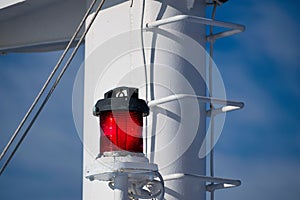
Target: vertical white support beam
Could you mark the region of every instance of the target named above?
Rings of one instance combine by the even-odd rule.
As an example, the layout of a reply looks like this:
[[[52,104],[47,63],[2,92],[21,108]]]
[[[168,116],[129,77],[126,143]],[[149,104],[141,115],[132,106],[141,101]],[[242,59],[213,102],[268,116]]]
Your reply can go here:
[[[157,111],[154,110],[148,118],[152,119],[152,126],[147,130],[151,134],[156,134],[156,138],[153,138],[156,151],[153,156],[154,162],[158,165],[163,176],[175,173],[189,173],[202,175],[206,175],[206,162],[205,158],[200,159],[198,156],[199,151],[206,133],[206,126],[205,105],[196,101],[186,99],[168,103],[161,105]],[[174,94],[194,94],[206,96],[205,73],[206,75],[205,55],[200,52],[193,52],[192,47],[186,46],[179,47],[173,44],[177,36],[183,40],[186,40],[172,31],[177,31],[188,36],[196,41],[205,49],[205,25],[183,21],[178,22],[162,26],[150,30],[154,30],[152,44],[156,45],[151,47],[158,51],[152,51],[149,60],[153,59],[155,63],[158,63],[169,66],[168,69],[161,69],[157,66],[150,70],[150,81],[154,81],[154,86],[150,91],[151,100],[165,97]],[[177,15],[190,15],[194,16],[205,17],[205,11],[206,7],[205,0],[195,1],[172,0],[170,1],[146,1],[145,21],[149,22]],[[191,177],[185,177],[181,179],[169,181],[165,182],[166,190],[165,198],[168,200],[192,200],[197,199],[202,200],[206,199],[205,184],[199,180]],[[197,58],[200,60],[197,66],[187,62],[187,54],[191,57]],[[169,50],[175,52],[179,52],[179,56],[170,54],[166,55],[157,49]],[[164,38],[174,38],[173,43]],[[200,126],[195,130],[194,125]],[[200,77],[199,72],[205,77]],[[197,111],[199,105],[200,112]]]
[[[130,64],[124,63],[118,65],[116,70],[107,72],[109,63],[111,62],[116,58],[110,56],[123,47],[124,43],[111,45],[110,40],[111,39],[123,33],[132,29],[136,29],[140,27],[141,10],[139,7],[139,1],[135,1],[134,7],[130,7],[130,1],[112,0],[110,1],[106,1],[105,5],[118,2],[119,4],[107,7],[100,12],[85,40],[85,58],[84,81],[84,114],[83,141],[84,145],[83,158],[83,174],[85,174],[86,167],[94,163],[100,149],[99,144],[100,128],[98,119],[92,115],[92,109],[98,99],[103,98],[104,93],[111,89],[115,88],[121,77],[130,72],[131,68]],[[109,188],[106,182],[93,181],[83,178],[83,200],[101,199],[114,200],[114,191]],[[130,45],[130,41],[126,37],[125,41],[126,45]],[[134,86],[133,84],[129,85],[131,80],[130,78],[127,82],[126,86]],[[102,82],[103,78],[108,81]]]
[[[140,33],[133,32],[124,35],[124,39],[116,43],[106,42],[113,38],[119,39],[123,37],[121,33],[128,32],[140,28],[142,18],[144,24],[164,18],[182,14],[205,17],[205,0],[194,1],[182,0],[152,0],[138,1],[134,0],[131,8],[131,1],[124,2],[105,9],[99,15],[85,41],[86,55],[84,78],[84,129],[83,136],[84,142],[83,169],[94,162],[95,158],[99,152],[99,130],[98,119],[92,116],[92,109],[97,99],[102,98],[105,92],[118,86],[138,87],[141,93],[139,98],[146,99],[145,90],[145,82],[137,85],[137,79],[143,79],[144,71],[136,74],[132,72],[143,65],[142,48]],[[205,74],[205,55],[197,52],[191,51],[190,47],[179,44],[184,41],[181,36],[185,35],[192,39],[205,48],[205,25],[181,21],[153,29],[144,31],[144,44],[147,49],[145,55],[147,64],[148,94],[148,100],[158,99],[173,94],[194,94],[202,96],[206,95],[205,77],[200,76]],[[155,149],[154,153],[147,154],[159,167],[163,175],[175,173],[189,173],[201,175],[206,175],[206,165],[205,158],[199,159],[198,153],[206,132],[206,118],[205,105],[189,99],[178,102],[172,102],[161,105],[159,109],[152,110],[148,120],[148,134],[158,134],[151,139],[153,149],[148,145],[148,152]],[[181,179],[166,182],[166,192],[165,199],[170,200],[183,200],[205,199],[205,184],[196,178],[185,177]],[[83,200],[98,199],[114,199],[114,192],[104,183],[83,179]],[[139,49],[133,53],[118,54],[126,46]],[[196,65],[190,64],[183,55],[199,59]],[[109,56],[116,51],[115,57]],[[145,9],[143,13],[143,2],[145,2]],[[196,111],[199,106],[199,112]]]

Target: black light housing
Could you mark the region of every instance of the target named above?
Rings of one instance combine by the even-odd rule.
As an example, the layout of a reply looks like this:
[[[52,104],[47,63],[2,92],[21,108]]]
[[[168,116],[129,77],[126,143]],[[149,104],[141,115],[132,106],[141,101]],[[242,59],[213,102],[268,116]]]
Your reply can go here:
[[[94,108],[93,112],[94,116],[98,116],[100,120],[100,129],[101,133],[100,140],[100,156],[105,152],[124,151],[139,153],[143,153],[143,140],[142,135],[143,121],[143,117],[149,115],[149,108],[145,101],[138,97],[138,88],[123,87],[119,87],[104,93],[104,99],[98,100]]]

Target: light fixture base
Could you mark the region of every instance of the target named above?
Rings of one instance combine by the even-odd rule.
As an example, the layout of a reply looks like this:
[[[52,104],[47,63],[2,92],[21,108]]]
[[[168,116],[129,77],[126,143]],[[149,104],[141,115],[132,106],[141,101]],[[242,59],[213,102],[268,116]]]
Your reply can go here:
[[[127,173],[129,179],[138,179],[142,180],[145,179],[152,180],[156,177],[153,173],[158,171],[158,166],[153,163],[149,163],[149,161],[144,154],[129,154],[125,155],[118,152],[110,152],[110,155],[105,154],[95,160],[94,164],[86,168],[86,172],[85,177],[92,181],[92,180],[107,181],[112,181],[118,174],[123,173]]]

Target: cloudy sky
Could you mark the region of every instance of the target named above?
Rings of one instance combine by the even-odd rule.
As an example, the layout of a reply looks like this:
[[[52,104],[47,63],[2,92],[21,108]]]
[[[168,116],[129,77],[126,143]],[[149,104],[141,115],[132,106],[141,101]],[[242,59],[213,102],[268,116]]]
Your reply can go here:
[[[223,132],[216,146],[216,176],[242,179],[242,186],[238,188],[216,192],[216,199],[237,199],[250,200],[254,199],[291,200],[299,199],[300,173],[300,112],[300,67],[299,63],[300,41],[298,36],[300,28],[299,2],[290,0],[286,1],[273,0],[259,1],[252,0],[246,1],[231,0],[218,9],[216,18],[229,21],[245,24],[247,28],[245,33],[218,41],[215,46],[215,55],[214,59],[223,77],[228,98],[244,101],[246,105],[243,110],[228,114]],[[0,178],[0,199],[10,200],[25,199],[35,200],[39,199],[76,200],[81,200],[82,160],[82,144],[76,132],[72,114],[72,89],[76,73],[84,57],[83,47],[76,58],[52,97],[21,147],[5,172]],[[1,99],[0,110],[0,149],[2,149],[19,123],[55,64],[61,52],[52,52],[48,53],[29,53],[0,55],[0,95]]]

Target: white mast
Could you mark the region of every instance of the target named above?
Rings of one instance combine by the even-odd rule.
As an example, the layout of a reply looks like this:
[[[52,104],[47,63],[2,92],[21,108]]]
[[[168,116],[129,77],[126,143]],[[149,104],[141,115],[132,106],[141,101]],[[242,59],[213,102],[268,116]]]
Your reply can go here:
[[[99,126],[96,118],[92,117],[91,110],[97,100],[102,97],[105,92],[115,87],[124,85],[138,87],[141,92],[145,90],[145,79],[136,85],[138,76],[143,76],[143,71],[138,69],[143,65],[142,51],[125,55],[123,60],[118,61],[118,53],[117,49],[123,49],[125,54],[124,45],[128,45],[128,50],[142,49],[142,43],[139,31],[132,31],[141,28],[142,18],[144,28],[146,23],[178,15],[188,15],[204,17],[206,5],[205,1],[156,1],[148,0],[146,1],[126,1],[110,7],[102,11],[88,35],[85,44],[86,48],[84,107],[84,173],[86,173],[86,167],[92,164],[99,151]],[[172,94],[186,94],[206,96],[205,76],[205,54],[196,54],[180,41],[176,41],[176,37],[183,39],[192,38],[205,48],[206,37],[205,32],[205,26],[197,23],[191,23],[183,20],[157,28],[149,29],[143,32],[144,36],[144,44],[146,48],[156,48],[145,52],[147,67],[148,91],[148,101],[166,97]],[[161,172],[165,175],[180,173],[206,175],[206,165],[205,158],[199,159],[198,155],[206,130],[206,120],[205,103],[198,104],[196,99],[185,99],[178,102],[171,102],[160,105],[160,109],[167,112],[172,112],[173,118],[169,114],[163,113],[153,107],[153,111],[148,117],[149,127],[147,131],[148,135],[157,134],[152,143],[155,153],[148,154],[152,161],[157,164]],[[205,183],[199,179],[189,176],[166,182],[166,199],[205,199]],[[114,192],[105,183],[83,179],[83,200],[96,199],[113,199]],[[197,57],[197,66],[193,66],[186,61],[183,55],[187,52]],[[110,46],[106,41],[122,39],[122,37],[128,40],[112,43],[115,46]],[[109,64],[105,57],[110,57],[117,60],[107,69]],[[148,152],[152,150],[148,139]],[[178,76],[178,72],[182,72],[183,77]],[[147,99],[145,93],[140,98]],[[199,107],[201,112],[194,112]],[[192,76],[197,71],[198,75]],[[117,52],[113,55],[113,49]],[[106,78],[100,78],[103,74]],[[154,65],[149,64],[154,61]],[[195,120],[199,121],[195,125]],[[168,50],[171,52],[163,52]]]
[[[83,135],[84,148],[83,157],[83,193],[83,200],[96,199],[145,199],[127,192],[139,190],[141,196],[154,193],[160,190],[160,195],[154,196],[162,198],[165,190],[165,199],[173,200],[206,199],[206,191],[213,192],[218,189],[240,185],[240,181],[205,176],[206,172],[206,118],[243,107],[243,103],[211,98],[206,96],[206,87],[211,87],[211,83],[206,85],[206,58],[205,49],[206,41],[213,42],[217,39],[235,34],[244,30],[243,26],[204,18],[207,0],[174,0],[170,1],[160,0],[134,0],[128,1],[120,0],[108,1],[94,23],[85,40]],[[1,34],[0,52],[19,51],[38,51],[60,49],[70,35],[75,22],[83,13],[82,2],[78,0],[72,5],[45,0],[44,4],[40,4],[31,0],[25,1],[10,1],[2,7],[10,6],[14,8],[4,10],[3,14],[11,23],[0,21],[0,27],[5,29]],[[151,112],[145,121],[144,138],[144,152],[148,158],[139,154],[104,156],[99,157],[99,130],[98,119],[92,115],[92,110],[97,100],[103,98],[103,94],[112,89],[122,86],[138,88],[140,92],[140,98],[147,101]],[[205,25],[218,26],[229,28],[230,30],[207,36]],[[31,29],[35,34],[29,34],[25,25],[19,32],[25,36],[20,38],[15,34],[11,34],[15,26],[29,23]],[[44,29],[38,24],[30,23],[34,17],[45,23],[53,23],[53,27]],[[15,10],[20,15],[25,19],[8,14],[8,10]],[[206,103],[224,105],[217,108],[213,106],[207,112]],[[54,19],[62,17],[68,26],[60,27],[60,21]],[[141,189],[148,181],[152,181],[147,191]],[[157,166],[165,181],[165,186],[162,190],[162,178],[157,171]],[[17,6],[32,3],[32,11],[25,6]],[[48,32],[44,34],[38,34],[40,29]],[[102,180],[111,180],[108,185]],[[63,5],[71,9],[64,11]],[[92,0],[87,0],[88,6]],[[38,10],[43,6],[44,11]],[[76,10],[81,14],[75,15]],[[63,17],[66,13],[71,15]],[[208,186],[207,182],[213,183]],[[97,179],[102,181],[91,181]],[[219,3],[224,1],[214,1]]]

